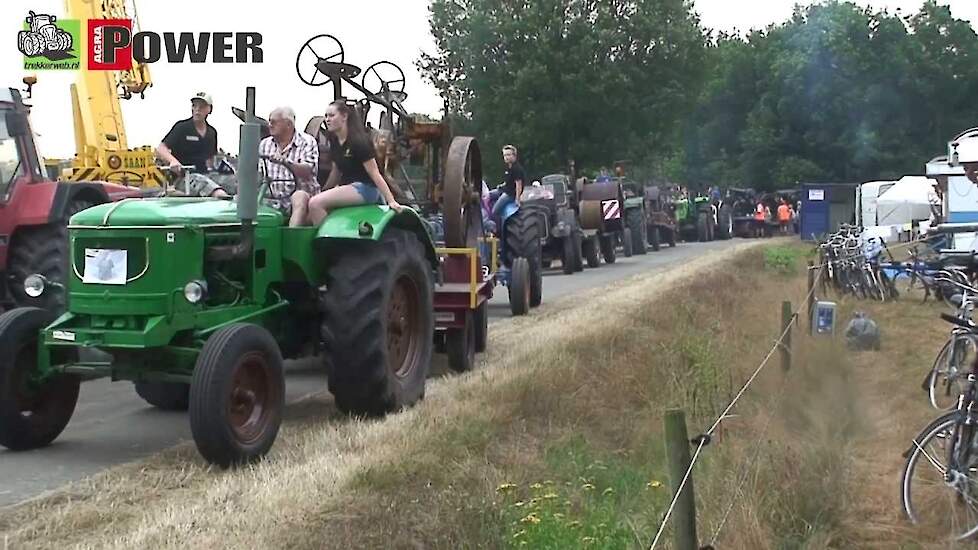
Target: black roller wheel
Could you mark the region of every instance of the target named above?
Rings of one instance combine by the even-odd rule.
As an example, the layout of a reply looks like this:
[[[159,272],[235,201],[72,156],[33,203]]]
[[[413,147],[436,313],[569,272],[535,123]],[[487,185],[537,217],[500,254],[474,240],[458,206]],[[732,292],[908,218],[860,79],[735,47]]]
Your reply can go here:
[[[10,293],[16,305],[36,307],[60,314],[66,310],[66,293],[61,289],[50,286],[39,296],[35,298],[29,296],[24,292],[23,281],[32,274],[41,274],[50,281],[66,285],[70,268],[69,257],[67,222],[70,216],[91,206],[96,203],[83,200],[75,200],[68,206],[66,219],[45,225],[23,229],[17,232],[10,243],[9,256],[9,283]]]
[[[255,462],[267,454],[276,439],[281,423],[285,399],[283,361],[276,341],[268,331],[260,326],[247,323],[236,323],[220,329],[208,338],[197,360],[190,388],[190,423],[194,440],[201,455],[209,462],[224,468]]]
[[[529,264],[525,258],[516,258],[513,262],[510,275],[510,280],[508,288],[511,311],[514,316],[526,315],[530,308],[530,271]]]
[[[481,304],[475,311],[475,349],[476,353],[484,353],[487,347],[488,329],[488,301]]]
[[[134,384],[136,393],[145,401],[149,404],[162,410],[171,411],[184,411],[188,410],[189,404],[189,384],[169,382],[135,382]]]
[[[377,243],[357,241],[338,251],[326,275],[326,291],[321,302],[324,319],[321,326],[324,354],[330,389],[341,412],[359,415],[379,415],[399,410],[415,403],[423,397],[431,358],[434,332],[432,267],[426,255],[424,246],[417,236],[406,230],[389,227]]]
[[[660,251],[660,230],[658,226],[652,225],[647,229],[649,243],[650,243],[653,251]]]
[[[582,243],[582,250],[583,254],[586,259],[589,268],[596,268],[600,266],[600,258],[599,249],[597,241],[598,237],[596,236],[591,236],[584,239]]]
[[[12,450],[28,450],[48,445],[57,438],[66,426],[73,414],[78,397],[80,382],[77,377],[69,375],[53,375],[38,384],[30,379],[37,367],[38,335],[55,317],[52,312],[32,307],[14,309],[0,315],[0,408],[0,445]]]
[[[606,264],[611,264],[615,263],[616,259],[615,234],[607,234],[599,236],[599,243],[602,255]]]
[[[622,230],[622,246],[625,257],[631,257],[633,254],[633,238],[631,230],[627,227]]]
[[[464,328],[449,328],[446,332],[446,349],[448,357],[448,364],[451,369],[457,372],[466,372],[472,370],[475,364],[476,344],[476,336],[475,315],[469,310],[464,313]]]
[[[642,255],[647,253],[645,224],[645,217],[641,208],[633,208],[626,211],[626,223],[631,232],[632,240],[632,253]]]

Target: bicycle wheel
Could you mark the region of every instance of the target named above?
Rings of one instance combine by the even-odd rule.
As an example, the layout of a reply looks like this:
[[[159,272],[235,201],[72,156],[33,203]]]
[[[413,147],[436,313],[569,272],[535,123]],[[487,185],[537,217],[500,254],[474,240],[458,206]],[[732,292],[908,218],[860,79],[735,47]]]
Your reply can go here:
[[[956,406],[960,394],[964,391],[967,380],[967,374],[974,363],[978,349],[978,342],[974,336],[969,334],[953,334],[949,340],[945,343],[934,362],[928,386],[928,392],[931,405],[938,410],[947,410]]]
[[[972,537],[978,532],[978,475],[975,471],[975,461],[970,450],[974,436],[973,427],[964,425],[959,412],[955,411],[938,418],[913,439],[901,476],[901,498],[903,513],[931,539],[960,540]]]

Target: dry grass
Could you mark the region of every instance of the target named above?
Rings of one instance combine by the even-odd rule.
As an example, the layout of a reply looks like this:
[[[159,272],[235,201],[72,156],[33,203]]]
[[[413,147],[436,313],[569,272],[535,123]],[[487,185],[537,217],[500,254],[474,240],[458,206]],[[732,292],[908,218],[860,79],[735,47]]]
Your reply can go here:
[[[228,473],[207,470],[188,444],[144,461],[119,467],[27,504],[4,510],[0,518],[0,535],[9,536],[11,547],[58,548],[75,546],[116,548],[331,547],[496,547],[508,544],[508,512],[497,499],[496,487],[503,481],[546,474],[548,460],[573,447],[580,434],[586,434],[584,453],[605,456],[607,451],[620,451],[623,466],[647,474],[628,456],[661,452],[655,441],[662,407],[669,404],[692,404],[706,415],[731,385],[724,363],[742,366],[754,360],[762,347],[752,335],[773,333],[769,312],[739,312],[757,281],[744,275],[744,260],[733,261],[738,252],[763,244],[755,240],[689,263],[682,268],[647,275],[549,305],[533,316],[493,324],[487,366],[469,375],[430,382],[427,400],[417,408],[381,421],[360,422],[338,418],[325,396],[294,407],[269,460],[255,467]],[[695,281],[661,299],[666,290],[715,265],[728,266],[714,278],[697,275]],[[658,512],[639,510],[632,516],[641,524],[631,536],[636,543]],[[693,339],[686,348],[668,345],[670,334],[693,338],[696,333],[712,345],[703,350]],[[641,486],[649,502],[662,503],[665,491],[647,491]],[[707,381],[690,385],[684,369]],[[722,326],[713,319],[730,319],[733,314],[739,322]],[[710,329],[724,338],[705,338]]]

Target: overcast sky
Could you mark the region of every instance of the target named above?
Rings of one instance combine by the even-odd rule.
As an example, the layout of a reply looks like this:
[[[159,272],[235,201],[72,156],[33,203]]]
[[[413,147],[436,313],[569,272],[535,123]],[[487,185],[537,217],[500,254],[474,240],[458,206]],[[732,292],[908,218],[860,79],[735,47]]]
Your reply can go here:
[[[331,85],[315,88],[303,84],[295,73],[296,57],[303,43],[315,35],[329,33],[343,41],[346,62],[365,68],[380,60],[396,62],[406,72],[408,98],[404,105],[411,111],[439,115],[442,103],[435,90],[423,81],[414,64],[421,51],[433,51],[433,41],[428,29],[428,0],[373,0],[308,2],[289,0],[253,4],[263,8],[261,12],[247,3],[222,0],[136,0],[141,29],[158,32],[204,31],[259,32],[263,34],[263,64],[170,64],[163,61],[149,65],[154,84],[144,98],[122,101],[129,146],[156,145],[175,121],[189,116],[191,94],[204,89],[213,95],[216,106],[209,120],[217,129],[222,149],[236,151],[238,124],[229,107],[244,106],[244,86],[256,85],[258,114],[266,115],[275,105],[293,105],[301,128],[312,115],[321,114],[332,97]],[[75,71],[37,71],[38,83],[34,88],[32,122],[41,139],[42,155],[69,158],[74,152],[69,86],[75,77]],[[793,0],[695,0],[695,6],[707,28],[743,31],[786,20],[791,15]],[[0,5],[0,36],[7,37],[0,49],[0,73],[14,76],[5,86],[19,86],[24,73],[21,55],[14,46],[14,38],[29,10],[61,16],[65,13],[64,0],[1,0]],[[957,17],[978,23],[978,0],[943,0]],[[916,12],[923,0],[857,0],[860,5]]]

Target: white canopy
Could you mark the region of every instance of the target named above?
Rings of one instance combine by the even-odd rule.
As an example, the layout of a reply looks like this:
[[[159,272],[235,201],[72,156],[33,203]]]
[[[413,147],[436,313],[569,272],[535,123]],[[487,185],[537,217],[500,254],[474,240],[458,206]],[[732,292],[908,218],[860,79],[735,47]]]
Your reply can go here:
[[[936,182],[929,178],[922,176],[904,176],[892,186],[882,191],[877,200],[877,225],[909,224],[913,221],[929,220],[931,216],[931,204],[938,205],[940,201],[933,187]]]

